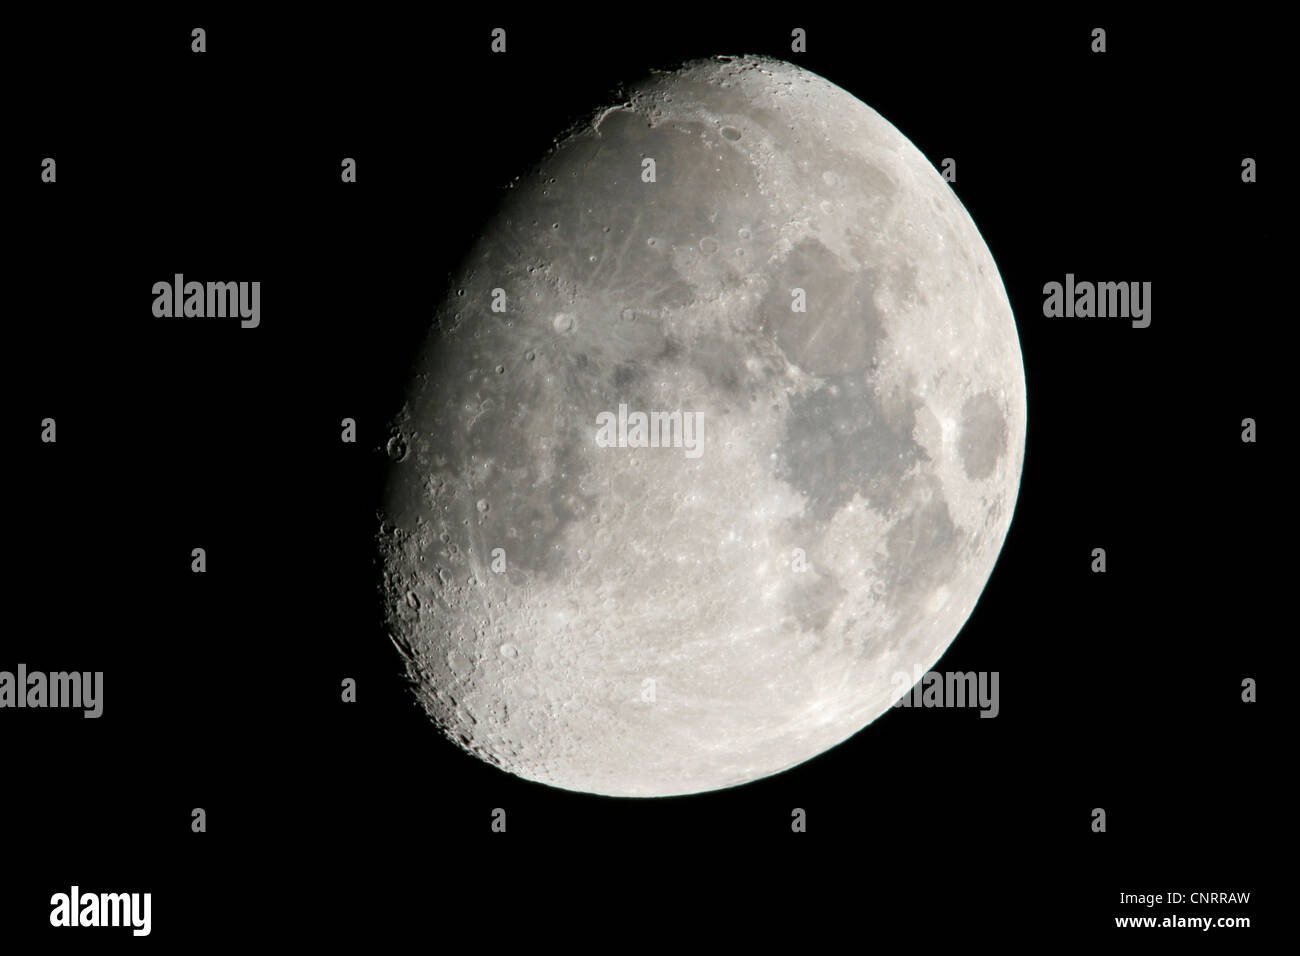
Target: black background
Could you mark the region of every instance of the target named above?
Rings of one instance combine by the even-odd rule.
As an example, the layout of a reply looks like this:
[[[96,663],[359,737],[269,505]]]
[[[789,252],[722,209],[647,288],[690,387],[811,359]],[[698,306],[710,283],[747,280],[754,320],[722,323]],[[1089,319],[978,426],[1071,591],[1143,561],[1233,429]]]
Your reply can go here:
[[[1265,932],[1278,797],[1278,622],[1271,613],[1284,562],[1277,373],[1281,253],[1294,239],[1271,212],[1283,187],[1272,24],[1141,22],[1119,13],[964,19],[920,8],[910,20],[740,8],[715,18],[627,5],[591,23],[575,12],[303,15],[280,21],[181,11],[159,18],[57,16],[8,23],[4,208],[8,246],[3,392],[11,488],[7,583],[15,613],[0,637],[0,669],[104,671],[104,717],[54,710],[0,711],[1,921],[6,936],[88,948],[294,939],[306,944],[404,938],[434,947],[447,923],[595,946],[685,945],[688,919],[725,938],[782,931],[855,946],[949,931],[988,941],[1196,933],[1114,929],[1119,892],[1252,890],[1252,903],[1210,913],[1251,916],[1255,926],[1217,939],[1246,946]],[[957,159],[956,191],[992,249],[1018,320],[1028,382],[1029,430],[1021,491],[1012,530],[978,608],[936,669],[1000,671],[1001,715],[989,721],[973,710],[893,710],[834,750],[776,777],[711,795],[642,801],[573,794],[510,777],[446,744],[402,687],[400,661],[382,632],[371,546],[387,418],[396,408],[411,351],[460,257],[507,183],[567,124],[648,68],[698,56],[749,52],[790,58],[861,97],[935,161]],[[178,272],[195,278],[262,281],[262,326],[153,318],[151,285]],[[1153,282],[1152,324],[1043,318],[1041,286],[1070,272],[1081,279]],[[152,891],[154,932],[49,929],[49,897],[76,882],[86,891]],[[809,53],[788,53],[792,26],[808,29]],[[508,54],[488,52],[493,26],[508,28]],[[1109,52],[1089,53],[1092,27],[1108,28]],[[1242,157],[1260,161],[1260,183],[1241,183]],[[1261,702],[1242,704],[1240,681],[1259,679]],[[1238,439],[1245,416],[1260,421],[1258,445]],[[358,420],[359,443],[339,442],[341,418]],[[357,184],[339,182],[342,156],[358,160]],[[190,53],[191,27],[207,29],[208,53]],[[44,417],[58,419],[58,444],[38,441]],[[42,157],[58,160],[58,183],[39,182]],[[1089,573],[1092,548],[1107,549],[1109,572]],[[191,548],[207,549],[208,573],[190,573]],[[358,680],[358,703],[340,703],[342,678]],[[507,809],[508,833],[489,832],[492,808]],[[808,833],[790,833],[791,808],[807,810]],[[191,808],[206,808],[208,833],[190,832]],[[1108,832],[1090,832],[1092,808],[1107,809]]]

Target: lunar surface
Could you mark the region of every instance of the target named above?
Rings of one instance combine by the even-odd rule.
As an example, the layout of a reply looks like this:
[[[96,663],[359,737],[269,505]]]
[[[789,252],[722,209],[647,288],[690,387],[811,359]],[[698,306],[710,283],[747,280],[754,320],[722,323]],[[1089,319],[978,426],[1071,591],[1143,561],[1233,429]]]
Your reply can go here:
[[[1026,419],[1025,383],[1016,327],[996,264],[971,219],[932,164],[885,119],[841,88],[788,62],[725,56],[657,73],[564,134],[536,168],[512,185],[435,316],[386,447],[392,466],[378,531],[388,629],[423,708],[453,742],[505,771],[553,786],[608,795],[667,796],[735,786],[796,766],[860,731],[907,691],[894,675],[918,676],[937,662],[973,610],[1005,539],[1020,482]]]

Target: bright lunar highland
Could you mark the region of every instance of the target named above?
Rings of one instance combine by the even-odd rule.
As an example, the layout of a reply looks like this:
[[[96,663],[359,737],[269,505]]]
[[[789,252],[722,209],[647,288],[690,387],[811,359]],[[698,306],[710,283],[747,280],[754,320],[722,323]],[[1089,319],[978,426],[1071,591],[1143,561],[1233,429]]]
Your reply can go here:
[[[1016,325],[995,263],[975,224],[933,165],[889,122],[840,87],[789,63],[758,57],[718,57],[658,73],[562,135],[536,168],[512,184],[437,310],[386,447],[392,460],[378,534],[389,631],[424,709],[453,742],[518,776],[571,790],[648,798],[736,786],[798,765],[862,730],[906,691],[893,677],[933,667],[971,614],[1007,535],[1021,477],[1026,421],[1025,383]]]

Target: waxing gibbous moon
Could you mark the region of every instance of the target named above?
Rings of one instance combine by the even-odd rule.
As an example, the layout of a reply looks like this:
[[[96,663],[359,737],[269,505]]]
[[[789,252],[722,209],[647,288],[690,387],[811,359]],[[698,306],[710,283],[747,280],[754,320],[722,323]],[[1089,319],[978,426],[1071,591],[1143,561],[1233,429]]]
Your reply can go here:
[[[611,795],[662,796],[726,788],[780,772],[837,745],[879,716],[941,656],[973,610],[1007,534],[1020,482],[1026,421],[1025,380],[1015,322],[995,262],[970,217],[931,163],[890,123],[844,90],[796,65],[755,56],[693,62],[652,77],[566,133],[535,169],[512,185],[435,316],[387,446],[392,463],[378,534],[388,626],[422,706],[452,741],[505,771],[561,788]],[[635,413],[656,414],[655,443],[636,430]]]

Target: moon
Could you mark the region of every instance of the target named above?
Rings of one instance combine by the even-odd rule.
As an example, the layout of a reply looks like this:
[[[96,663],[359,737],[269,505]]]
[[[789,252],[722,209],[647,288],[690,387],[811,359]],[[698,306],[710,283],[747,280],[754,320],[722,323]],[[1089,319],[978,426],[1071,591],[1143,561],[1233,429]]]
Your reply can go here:
[[[991,253],[952,189],[913,144],[871,108],[825,79],[784,61],[748,56],[710,58],[654,74],[564,133],[533,171],[513,182],[437,310],[384,447],[391,461],[376,534],[388,635],[403,658],[414,695],[446,737],[476,756],[519,777],[570,790],[637,798],[731,788],[791,768],[846,740],[884,713],[944,653],[972,612],[1004,543],[1020,483],[1026,423],[1025,376],[1014,317]]]

